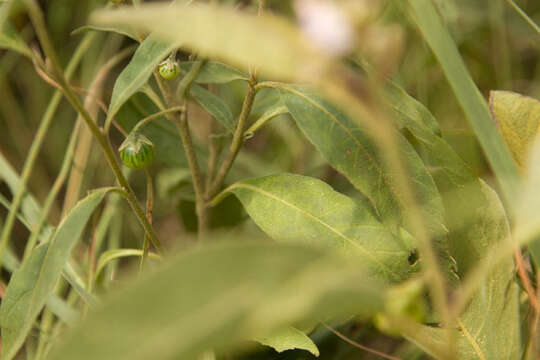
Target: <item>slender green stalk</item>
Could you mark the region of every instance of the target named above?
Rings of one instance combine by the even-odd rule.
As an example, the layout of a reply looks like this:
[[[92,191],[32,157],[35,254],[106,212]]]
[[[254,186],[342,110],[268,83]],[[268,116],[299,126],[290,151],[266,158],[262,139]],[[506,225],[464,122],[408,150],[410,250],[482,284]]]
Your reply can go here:
[[[216,177],[213,182],[210,188],[208,189],[205,197],[207,201],[213,198],[219,191],[244,141],[244,133],[257,91],[256,86],[257,82],[254,76],[251,76],[250,80],[248,83],[248,89],[243,104],[231,145],[228,153],[217,173]]]
[[[154,200],[154,193],[153,180],[150,173],[146,168],[145,172],[147,181],[147,185],[146,214],[147,218],[150,224],[152,224],[152,215]],[[143,245],[143,253],[141,257],[140,264],[140,272],[142,272],[146,261],[148,256],[150,245],[150,241],[149,237],[147,233],[145,233]]]
[[[161,244],[154,230],[147,220],[143,210],[142,210],[132,189],[121,171],[120,167],[109,141],[104,135],[86,110],[65,79],[60,67],[53,47],[46,30],[42,12],[35,0],[26,0],[29,15],[34,26],[43,49],[49,60],[57,80],[62,89],[64,94],[68,100],[80,114],[101,147],[114,174],[121,187],[126,190],[126,199],[145,230],[149,234],[153,244],[160,253],[162,251]]]
[[[507,3],[514,8],[514,10],[532,27],[540,36],[540,28],[513,0],[506,0]]]
[[[54,94],[42,118],[23,168],[18,191],[14,196],[13,201],[0,236],[0,269],[3,255],[7,247],[17,214],[20,207],[26,191],[26,187],[35,165],[38,156],[57,108],[62,98],[62,92],[58,89]],[[76,50],[66,69],[66,78],[70,79],[81,60],[84,54],[89,47],[96,36],[96,33],[89,33],[83,39]]]
[[[153,114],[148,116],[137,123],[135,126],[131,131],[132,132],[136,132],[141,131],[142,128],[152,121],[159,118],[164,115],[175,112],[181,112],[185,110],[185,106],[176,106]]]

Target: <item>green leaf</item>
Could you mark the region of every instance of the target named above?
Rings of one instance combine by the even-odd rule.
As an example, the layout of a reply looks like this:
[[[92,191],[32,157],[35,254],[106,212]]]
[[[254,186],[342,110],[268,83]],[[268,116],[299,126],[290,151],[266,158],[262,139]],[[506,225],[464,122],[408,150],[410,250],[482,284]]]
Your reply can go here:
[[[222,125],[230,132],[233,133],[236,127],[236,125],[229,107],[222,99],[200,86],[193,84],[190,89],[190,95],[209,113]]]
[[[72,31],[70,35],[77,35],[83,33],[87,31],[96,31],[111,32],[119,34],[130,38],[136,41],[139,41],[139,38],[135,32],[130,26],[113,25],[114,24],[109,26],[97,25],[88,25],[82,26]]]
[[[344,174],[354,186],[370,199],[383,221],[395,227],[402,224],[406,229],[410,229],[409,225],[403,223],[404,218],[403,205],[400,201],[400,193],[392,178],[393,171],[386,163],[384,156],[366,130],[362,128],[360,123],[349,118],[342,112],[310,91],[286,85],[280,85],[282,98],[296,122],[309,139],[335,169]],[[443,204],[434,182],[418,155],[409,143],[398,132],[397,137],[397,145],[404,160],[408,174],[413,181],[411,182],[427,226],[431,234],[438,237],[445,234]]]
[[[520,341],[520,322],[517,284],[514,281],[513,263],[511,255],[507,257],[495,266],[493,270],[478,289],[465,312],[458,320],[458,345],[457,350],[459,359],[519,359],[521,354]],[[503,241],[507,241],[510,235],[509,226],[503,207],[496,193],[482,181],[481,186],[481,194],[485,200],[485,206],[479,214],[481,217],[472,230],[476,233],[475,247],[482,248],[484,256],[489,253],[489,249]],[[444,339],[443,329],[424,326],[417,331],[407,334],[406,337],[434,356],[442,359],[446,358],[440,351],[440,346]]]
[[[174,6],[151,4],[153,5],[143,5],[135,9],[129,8],[96,11],[91,18],[93,22],[101,24],[125,24],[150,31],[168,42],[180,43],[205,57],[221,59],[244,70],[248,70],[250,66],[255,66],[260,72],[269,77],[285,79],[316,79],[327,67],[329,60],[325,54],[313,48],[300,31],[285,19],[267,14],[257,15],[239,11],[227,6],[212,6],[204,4],[193,6]]]
[[[315,356],[319,357],[319,350],[316,345],[305,333],[293,327],[290,326],[277,331],[268,336],[261,337],[254,339],[261,344],[274,348],[278,352],[295,349],[300,349],[308,351]]]
[[[32,57],[32,52],[11,24],[10,22],[6,22],[1,28],[0,35],[0,49],[7,49],[15,51],[21,54],[30,58]]]
[[[515,164],[510,153],[498,133],[490,115],[488,106],[472,79],[459,53],[456,45],[444,25],[431,0],[408,0],[415,19],[426,40],[440,63],[445,74],[478,139],[501,186],[503,196],[511,205],[516,198],[519,180],[519,175]]]
[[[223,63],[207,61],[200,70],[195,80],[196,83],[208,84],[206,83],[223,84],[238,80],[248,81],[250,76]],[[189,72],[194,62],[191,61],[180,62],[180,69],[185,73]]]
[[[232,244],[228,243],[203,247],[182,253],[154,272],[143,275],[141,279],[113,295],[99,307],[89,313],[85,321],[75,330],[63,336],[63,342],[51,351],[50,360],[75,359],[81,360],[162,359],[194,359],[209,349],[221,349],[249,338],[263,336],[294,322],[306,319],[319,319],[353,313],[365,316],[381,308],[381,287],[367,282],[365,274],[356,266],[343,258],[329,257],[320,250],[306,247],[255,242],[251,238],[249,243]]]
[[[108,118],[114,117],[123,104],[145,84],[161,61],[172,51],[179,46],[176,42],[164,42],[157,40],[154,35],[151,35],[143,41],[137,49],[130,62],[123,70],[118,77],[115,83],[108,111]]]
[[[453,149],[439,134],[439,130],[435,120],[427,108],[410,96],[396,84],[389,82],[385,93],[388,104],[394,112],[394,120],[402,127],[407,129],[417,142],[417,147],[422,154],[426,163],[434,170],[432,174],[443,200],[445,211],[445,221],[449,229],[449,251],[457,261],[459,274],[464,275],[483,255],[482,250],[474,247],[476,234],[468,232],[477,217],[476,212],[485,207],[485,198],[480,196],[481,190],[479,180],[470,169]]]
[[[317,179],[291,174],[281,174],[237,182],[226,190],[233,193],[240,199],[248,213],[261,229],[274,239],[282,241],[299,241],[316,246],[340,250],[358,257],[371,274],[389,281],[399,281],[408,277],[416,269],[408,263],[408,256],[414,248],[414,244],[406,244],[388,231],[386,227],[373,216],[370,209],[333,190],[329,185]]]
[[[50,242],[43,243],[34,249],[31,254],[17,271],[13,273],[0,308],[0,318],[2,342],[2,353],[0,359],[10,359],[14,357],[26,338],[42,308],[54,289],[68,258],[72,248],[80,236],[90,216],[106,194],[112,188],[104,188],[92,192],[75,206],[61,222]]]
[[[510,91],[491,91],[490,96],[489,103],[492,114],[498,126],[498,129],[504,141],[510,150],[520,170],[523,171],[526,164],[529,151],[534,141],[538,137],[540,122],[540,101],[533,98],[524,96]]]

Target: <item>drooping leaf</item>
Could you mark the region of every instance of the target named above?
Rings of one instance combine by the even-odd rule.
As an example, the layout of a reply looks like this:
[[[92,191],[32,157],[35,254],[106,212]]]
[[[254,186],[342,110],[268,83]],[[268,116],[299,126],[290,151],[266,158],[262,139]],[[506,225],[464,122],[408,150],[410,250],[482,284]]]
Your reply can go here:
[[[233,184],[227,189],[238,197],[251,217],[263,231],[273,238],[280,241],[300,241],[308,244],[339,250],[358,257],[370,273],[388,281],[399,281],[408,277],[416,269],[408,263],[409,254],[414,248],[414,244],[410,244],[391,234],[383,224],[373,216],[370,209],[333,190],[330,186],[317,179],[291,174],[281,174],[266,177],[250,179]]]
[[[467,360],[486,359],[517,359],[521,357],[519,304],[518,297],[518,287],[514,280],[512,256],[507,256],[504,260],[494,266],[490,274],[482,283],[465,312],[458,320],[457,336],[458,344],[457,350],[459,359]],[[471,230],[476,234],[474,246],[483,249],[484,256],[488,254],[488,250],[502,241],[507,241],[510,234],[508,221],[502,205],[496,193],[482,181],[481,186],[481,194],[485,200],[485,207],[477,214],[480,218],[473,226]],[[440,346],[445,340],[443,329],[422,326],[419,330],[405,335],[406,337],[437,358],[446,358],[440,352]]]
[[[86,25],[78,28],[71,32],[71,35],[77,35],[83,33],[87,31],[96,31],[111,32],[119,34],[130,38],[136,41],[139,41],[139,38],[133,29],[129,26],[118,26],[112,25],[108,26],[100,25]]]
[[[209,113],[222,125],[230,132],[233,133],[236,127],[231,111],[226,103],[217,96],[205,89],[200,86],[193,84],[190,89],[190,93],[193,98]]]
[[[319,356],[319,350],[314,342],[303,332],[291,326],[289,326],[267,336],[256,338],[256,341],[262,344],[273,348],[278,352],[282,352],[287,350],[300,349],[308,351],[315,356]]]
[[[161,61],[173,50],[179,46],[176,42],[164,42],[157,39],[154,35],[150,35],[138,47],[129,64],[125,67],[116,80],[113,91],[108,111],[108,118],[114,117],[123,104],[145,84]]]
[[[244,70],[248,70],[253,65],[265,75],[286,80],[295,79],[315,79],[326,70],[329,60],[325,54],[315,49],[294,26],[284,19],[267,14],[259,16],[235,10],[227,6],[209,6],[205,4],[196,4],[189,7],[164,5],[143,5],[135,9],[101,10],[92,14],[92,21],[101,24],[128,24],[140,29],[145,29],[170,42],[180,43],[205,57],[221,59]]]
[[[99,359],[103,360],[140,359],[194,359],[209,349],[220,349],[251,337],[265,336],[284,326],[303,319],[318,319],[350,313],[370,314],[381,307],[380,287],[369,283],[360,269],[342,258],[329,257],[315,248],[252,242],[242,244],[223,244],[203,247],[183,253],[155,272],[151,273],[104,301],[103,305],[89,313],[85,321],[74,331],[65,335],[61,344],[51,352],[49,360],[74,359],[82,360]]]
[[[386,165],[385,157],[371,138],[359,123],[349,118],[342,112],[310,91],[286,85],[280,85],[282,98],[296,122],[309,139],[335,169],[344,174],[355,187],[371,200],[380,216],[385,222],[394,226],[402,224],[404,219],[403,205],[400,201],[400,192],[393,179],[393,170]],[[396,134],[397,144],[407,169],[415,195],[421,208],[428,229],[433,236],[439,237],[445,234],[443,205],[434,182],[421,160],[412,147],[400,134]],[[403,224],[405,228],[409,229],[408,224]]]
[[[527,156],[531,146],[538,135],[540,124],[540,102],[536,99],[508,91],[491,91],[490,96],[489,103],[492,114],[496,122],[499,131],[504,141],[512,153],[513,157],[519,168],[522,172],[527,162]]]
[[[7,22],[0,27],[0,49],[6,49],[15,51],[21,54],[30,58],[32,57],[32,52],[11,24],[10,22]]]
[[[238,80],[242,80],[246,81],[249,79],[249,75],[245,74],[240,71],[220,62],[207,61],[200,70],[195,80],[196,83],[209,84],[223,84]],[[181,70],[186,73],[189,72],[194,62],[192,61],[187,61],[179,63]]]
[[[434,5],[432,0],[408,0],[414,17],[428,44],[437,58],[482,147],[502,188],[504,199],[512,204],[517,195],[519,176],[517,169],[510,153],[498,133],[490,115],[488,106],[470,75],[459,53],[456,45],[442,21]]]
[[[2,341],[2,351],[0,359],[11,359],[16,354],[32,327],[35,320],[49,297],[53,291],[74,245],[80,236],[89,218],[110,188],[105,188],[92,192],[75,206],[66,216],[58,227],[51,240],[36,247],[28,258],[12,276],[7,288],[5,296],[0,307],[0,321]]]

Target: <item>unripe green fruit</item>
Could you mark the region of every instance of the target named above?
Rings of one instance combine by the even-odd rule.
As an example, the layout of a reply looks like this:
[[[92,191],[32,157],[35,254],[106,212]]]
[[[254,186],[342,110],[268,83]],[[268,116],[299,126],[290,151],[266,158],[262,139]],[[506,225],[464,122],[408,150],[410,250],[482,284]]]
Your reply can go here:
[[[123,163],[128,167],[137,170],[143,169],[150,165],[154,159],[155,153],[154,146],[152,142],[142,134],[130,134],[121,145],[119,148],[120,156]]]
[[[159,65],[159,72],[161,76],[165,79],[170,80],[174,79],[178,76],[180,72],[180,68],[178,62],[174,61],[170,59],[167,59]]]

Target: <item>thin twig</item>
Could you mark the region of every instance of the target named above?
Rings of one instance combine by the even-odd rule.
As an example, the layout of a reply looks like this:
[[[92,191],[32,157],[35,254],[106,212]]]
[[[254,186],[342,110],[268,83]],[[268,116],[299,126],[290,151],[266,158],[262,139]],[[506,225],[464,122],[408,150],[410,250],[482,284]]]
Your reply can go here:
[[[219,191],[242,145],[244,141],[244,133],[257,91],[257,79],[252,75],[249,82],[246,96],[244,100],[241,112],[238,120],[237,125],[229,151],[218,171],[216,176],[210,188],[208,188],[205,197],[207,201],[213,198]]]
[[[151,175],[147,168],[145,169],[145,173],[147,181],[147,191],[146,206],[146,216],[150,224],[154,223],[153,222],[152,215],[154,203],[154,193],[153,180]],[[145,263],[148,256],[150,246],[150,242],[149,235],[145,233],[143,245],[143,254],[141,258],[139,270],[142,272],[144,268]]]
[[[519,248],[516,246],[514,249],[514,258],[519,276],[523,285],[523,286],[527,293],[529,298],[529,301],[535,312],[538,313],[539,309],[538,298],[537,298],[533,287],[531,283],[527,273],[525,269],[523,258]]]
[[[363,345],[349,338],[345,335],[323,322],[322,325],[325,327],[337,336],[346,342],[353,346],[365,351],[381,357],[386,359],[395,360],[402,360],[401,358],[386,354],[376,350]]]

